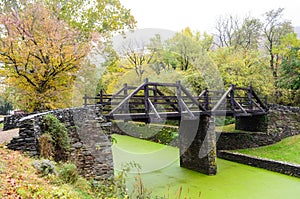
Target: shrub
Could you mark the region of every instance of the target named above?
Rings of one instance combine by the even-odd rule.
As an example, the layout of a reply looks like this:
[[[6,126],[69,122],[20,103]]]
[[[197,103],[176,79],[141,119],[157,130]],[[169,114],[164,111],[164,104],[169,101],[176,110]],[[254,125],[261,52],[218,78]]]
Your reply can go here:
[[[56,117],[50,114],[44,117],[43,122],[44,126],[43,127],[43,134],[47,133],[52,136],[51,137],[53,141],[54,155],[53,153],[55,161],[66,161],[68,156],[68,151],[70,147],[70,140],[68,135],[68,131],[64,124],[59,121]]]
[[[46,176],[50,174],[54,174],[54,175],[56,174],[55,169],[55,162],[45,159],[43,160],[37,160],[32,163],[33,167],[37,170],[38,174],[42,176]]]
[[[72,184],[76,182],[78,180],[79,176],[76,166],[76,165],[70,163],[67,163],[63,164],[59,172],[59,176],[61,180],[65,183],[69,183]]]
[[[173,140],[175,147],[178,143],[178,129],[173,128],[169,128],[165,127],[160,130],[152,140],[159,143],[167,145],[171,143]]]

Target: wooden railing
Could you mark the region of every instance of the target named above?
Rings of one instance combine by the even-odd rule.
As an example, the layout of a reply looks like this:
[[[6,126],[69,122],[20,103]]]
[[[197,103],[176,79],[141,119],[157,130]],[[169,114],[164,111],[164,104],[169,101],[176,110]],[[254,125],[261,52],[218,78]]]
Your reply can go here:
[[[128,86],[126,83],[124,87],[114,94],[106,94],[100,91],[98,95],[93,97],[84,96],[84,105],[87,106],[93,104],[102,104],[105,116],[112,117],[116,116],[121,117],[133,116],[140,117],[147,117],[151,116],[159,119],[163,116],[178,118],[182,115],[186,115],[190,117],[195,117],[195,115],[204,114],[227,115],[247,115],[268,114],[268,108],[258,96],[255,92],[252,87],[242,88],[231,85],[226,91],[222,91],[205,89],[198,96],[194,96],[178,81],[175,83],[167,83],[149,82],[147,78],[142,84],[137,87]]]

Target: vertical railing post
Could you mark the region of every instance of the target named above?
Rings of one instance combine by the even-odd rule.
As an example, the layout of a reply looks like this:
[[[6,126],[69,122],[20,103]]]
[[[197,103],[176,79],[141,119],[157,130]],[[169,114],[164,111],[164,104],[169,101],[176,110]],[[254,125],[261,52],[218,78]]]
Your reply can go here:
[[[128,94],[128,86],[126,82],[124,85],[124,95],[127,96]]]
[[[157,95],[157,85],[154,85],[153,90],[154,102],[153,103],[155,104],[153,104],[156,109],[157,107],[157,100],[158,102]]]
[[[149,97],[149,91],[148,78],[146,78],[145,81],[146,85],[145,83],[144,90],[144,98],[145,112],[146,114],[150,114],[148,113],[150,112],[148,99]]]
[[[249,108],[251,111],[253,108],[253,102],[252,99],[253,101],[252,96],[252,87],[250,84],[247,89],[248,100]]]
[[[178,110],[180,114],[182,110],[181,105],[181,98],[182,100],[181,91],[181,82],[180,81],[176,81],[176,94],[178,102],[177,101],[178,105]]]
[[[234,89],[235,91],[234,85],[231,85],[230,96],[230,103],[231,109],[234,113],[235,112],[235,108],[234,97]]]
[[[100,104],[103,104],[103,90],[101,88],[99,94],[100,100]]]
[[[130,112],[129,109],[129,101],[125,103],[123,107],[122,105],[122,108],[125,113],[129,113]],[[124,91],[123,89],[124,96],[124,100],[126,97],[127,95],[128,97],[128,84],[126,83],[122,86],[124,86]]]
[[[84,105],[86,108],[87,104],[87,95],[85,94],[83,98],[84,98]]]
[[[264,97],[264,102],[267,107],[268,105],[268,96],[266,94]]]
[[[204,99],[205,105],[205,109],[208,110],[209,108],[209,92],[207,88],[205,88]]]

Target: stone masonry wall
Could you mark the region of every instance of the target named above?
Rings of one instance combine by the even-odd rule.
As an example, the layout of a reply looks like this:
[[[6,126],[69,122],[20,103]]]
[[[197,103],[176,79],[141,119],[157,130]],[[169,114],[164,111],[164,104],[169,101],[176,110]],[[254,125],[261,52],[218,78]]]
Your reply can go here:
[[[251,156],[230,151],[218,151],[218,157],[228,160],[257,167],[261,168],[280,173],[292,176],[299,177],[300,177],[300,165],[291,163],[273,160]]]
[[[217,135],[217,150],[229,150],[236,149],[249,148],[263,146],[272,144],[277,142],[287,137],[300,134],[300,107],[291,107],[279,105],[271,104],[269,106],[268,123],[268,127],[266,132],[256,132],[234,133],[229,133],[225,132]]]
[[[24,117],[18,121],[20,130],[19,131],[19,137],[15,138],[7,145],[9,149],[26,151],[32,155],[39,155],[38,139],[41,134],[42,120],[47,113],[51,113],[66,125],[71,142],[70,155],[70,160],[75,163],[81,175],[87,178],[93,178],[97,180],[106,179],[113,175],[113,162],[111,146],[111,142],[110,123],[105,120],[101,113],[101,108],[97,106],[90,107],[75,108],[56,110],[49,112],[31,115]]]
[[[16,128],[18,128],[19,124],[18,121],[22,118],[28,115],[29,114],[20,114],[16,115],[13,115],[5,117],[4,118],[3,125],[4,123],[3,128],[4,131]]]

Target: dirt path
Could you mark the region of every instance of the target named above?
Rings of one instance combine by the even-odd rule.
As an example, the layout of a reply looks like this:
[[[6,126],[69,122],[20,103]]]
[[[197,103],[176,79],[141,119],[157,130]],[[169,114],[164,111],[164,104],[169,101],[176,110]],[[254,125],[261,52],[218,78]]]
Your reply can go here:
[[[17,137],[19,134],[19,129],[15,129],[4,131],[1,129],[0,130],[0,144],[7,143],[14,137]]]

